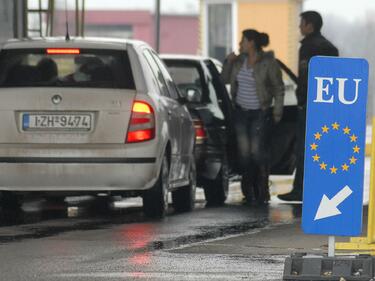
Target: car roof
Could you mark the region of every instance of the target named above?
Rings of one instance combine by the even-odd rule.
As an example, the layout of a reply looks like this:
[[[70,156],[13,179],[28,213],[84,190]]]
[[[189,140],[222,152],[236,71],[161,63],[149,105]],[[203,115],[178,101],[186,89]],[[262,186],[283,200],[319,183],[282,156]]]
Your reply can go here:
[[[191,60],[200,61],[208,59],[213,59],[208,57],[196,55],[184,54],[160,54],[160,57],[163,59],[183,60]]]
[[[160,57],[163,59],[178,60],[182,60],[199,61],[210,60],[216,63],[222,64],[220,61],[215,58],[210,57],[206,56],[193,55],[187,54],[160,54]]]
[[[68,40],[65,39],[65,37],[48,37],[44,38],[36,38],[14,39],[9,40],[3,44],[2,49],[16,49],[39,48],[51,48],[56,47],[65,48],[81,48],[104,49],[117,49],[122,50],[126,49],[127,45],[139,46],[143,45],[147,45],[145,42],[136,40],[113,38],[82,37],[72,37]]]

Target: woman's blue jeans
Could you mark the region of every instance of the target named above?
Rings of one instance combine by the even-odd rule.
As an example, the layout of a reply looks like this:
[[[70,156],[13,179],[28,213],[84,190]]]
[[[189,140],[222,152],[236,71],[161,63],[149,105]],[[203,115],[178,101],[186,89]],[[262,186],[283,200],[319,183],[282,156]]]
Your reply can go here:
[[[269,139],[268,134],[271,118],[269,111],[257,110],[244,110],[236,106],[236,109],[234,118],[235,124],[235,130],[236,134],[239,166],[242,176],[242,190],[247,200],[255,199],[260,201],[264,200],[268,201],[269,199],[268,187],[269,165],[269,158],[268,147]]]

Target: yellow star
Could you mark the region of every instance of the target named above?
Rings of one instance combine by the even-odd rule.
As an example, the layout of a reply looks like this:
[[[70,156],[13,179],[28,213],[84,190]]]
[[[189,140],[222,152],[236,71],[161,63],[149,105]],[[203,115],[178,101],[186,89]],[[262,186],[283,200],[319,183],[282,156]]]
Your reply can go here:
[[[350,164],[356,164],[357,159],[353,156],[348,160],[350,160]]]
[[[349,167],[345,162],[342,166],[341,166],[343,171],[348,171]]]
[[[312,151],[313,150],[317,150],[318,145],[314,143],[310,145]]]
[[[316,140],[320,140],[322,135],[318,132],[315,134],[314,135]]]
[[[338,130],[340,125],[336,122],[332,124],[332,128],[335,130]]]
[[[320,169],[325,170],[326,170],[327,164],[323,162],[318,165],[320,165]]]
[[[343,129],[345,135],[346,134],[350,134],[350,131],[351,129],[347,127],[346,127]]]
[[[354,135],[350,136],[351,142],[356,142],[358,137],[353,134]]]
[[[354,153],[359,153],[360,149],[361,148],[356,145],[357,146],[353,147]]]
[[[323,133],[328,133],[329,129],[329,126],[328,128],[325,124],[323,128],[322,126],[322,129]]]
[[[316,155],[312,156],[314,162],[319,162],[320,156],[318,154],[314,154]]]
[[[337,172],[337,168],[334,166],[333,166],[329,169],[331,170],[331,174],[336,174]]]

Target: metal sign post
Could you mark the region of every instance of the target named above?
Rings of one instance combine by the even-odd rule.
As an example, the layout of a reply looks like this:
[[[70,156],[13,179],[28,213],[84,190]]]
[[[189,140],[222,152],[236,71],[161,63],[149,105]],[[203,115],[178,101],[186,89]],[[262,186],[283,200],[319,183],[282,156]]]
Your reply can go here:
[[[328,239],[328,257],[334,257],[335,255],[335,236],[329,236]]]
[[[160,0],[156,0],[155,9],[155,49],[158,54],[160,51]]]

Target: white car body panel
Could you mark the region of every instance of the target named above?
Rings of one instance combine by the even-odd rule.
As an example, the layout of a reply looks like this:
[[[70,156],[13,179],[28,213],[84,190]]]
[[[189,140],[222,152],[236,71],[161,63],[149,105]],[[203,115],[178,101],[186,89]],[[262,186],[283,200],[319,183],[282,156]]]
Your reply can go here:
[[[0,134],[0,190],[19,191],[141,191],[151,188],[157,180],[163,155],[170,150],[170,176],[172,188],[188,184],[188,169],[194,142],[194,130],[188,110],[177,101],[159,94],[159,90],[155,85],[142,55],[142,48],[150,48],[142,42],[127,40],[74,39],[67,41],[60,39],[41,39],[26,41],[11,41],[3,46],[4,49],[51,48],[80,48],[114,50],[127,50],[132,68],[136,90],[95,88],[39,87],[16,87],[8,88],[0,87],[0,130],[5,133]],[[66,131],[23,131],[21,114],[25,112],[91,112],[94,117],[92,129],[84,132]],[[132,107],[134,100],[147,102],[153,109],[155,117],[155,136],[152,140],[136,143],[125,143]],[[54,95],[59,95],[62,99],[59,104],[54,104],[51,100]]]

